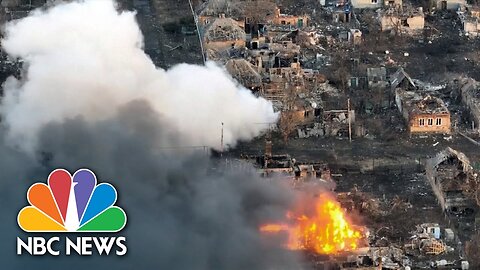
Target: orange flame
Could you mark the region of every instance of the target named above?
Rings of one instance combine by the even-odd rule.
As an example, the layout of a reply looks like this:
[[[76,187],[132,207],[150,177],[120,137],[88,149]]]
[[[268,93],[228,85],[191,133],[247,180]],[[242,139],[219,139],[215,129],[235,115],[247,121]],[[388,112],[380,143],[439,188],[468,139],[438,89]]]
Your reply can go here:
[[[260,227],[260,231],[264,233],[275,233],[286,232],[288,236],[288,242],[284,245],[289,249],[296,250],[305,249],[312,250],[321,254],[333,254],[342,251],[349,251],[357,249],[359,242],[362,238],[362,232],[351,225],[347,220],[345,213],[338,202],[326,194],[321,194],[314,202],[314,210],[311,215],[288,212],[287,217],[289,224],[267,224]]]

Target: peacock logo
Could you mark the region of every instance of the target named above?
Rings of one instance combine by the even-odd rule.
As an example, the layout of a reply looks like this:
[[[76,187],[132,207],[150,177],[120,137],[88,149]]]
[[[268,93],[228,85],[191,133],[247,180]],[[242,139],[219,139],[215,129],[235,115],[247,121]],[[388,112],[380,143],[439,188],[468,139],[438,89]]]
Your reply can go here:
[[[117,199],[117,191],[110,183],[102,183],[97,185],[97,180],[95,174],[91,171],[87,169],[81,169],[77,171],[72,175],[67,171],[63,169],[56,169],[48,176],[48,185],[41,183],[36,183],[31,186],[27,193],[27,199],[30,205],[23,208],[19,213],[17,219],[20,228],[27,232],[117,232],[122,230],[126,224],[127,220],[125,212],[120,208],[114,205]]]

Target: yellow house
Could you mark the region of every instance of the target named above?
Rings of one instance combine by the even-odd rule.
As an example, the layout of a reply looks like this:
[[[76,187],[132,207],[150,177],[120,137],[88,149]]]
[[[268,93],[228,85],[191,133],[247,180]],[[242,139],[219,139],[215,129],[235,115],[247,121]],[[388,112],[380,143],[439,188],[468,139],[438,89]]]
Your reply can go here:
[[[409,91],[405,91],[401,89],[396,89],[396,103],[398,108],[405,120],[407,125],[407,128],[410,134],[427,133],[451,134],[451,126],[450,113],[444,102],[440,99],[435,97],[429,96],[422,98],[416,93]]]

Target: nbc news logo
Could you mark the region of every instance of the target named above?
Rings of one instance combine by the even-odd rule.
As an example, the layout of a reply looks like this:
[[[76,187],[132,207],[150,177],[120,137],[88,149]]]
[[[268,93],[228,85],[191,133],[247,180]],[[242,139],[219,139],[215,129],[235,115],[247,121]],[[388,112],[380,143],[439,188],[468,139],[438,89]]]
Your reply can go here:
[[[125,212],[120,207],[114,206],[117,199],[117,191],[111,184],[105,183],[98,184],[95,174],[87,169],[81,169],[75,172],[72,177],[68,171],[61,169],[56,169],[48,176],[48,185],[41,183],[35,183],[28,189],[27,198],[30,206],[25,207],[19,212],[17,220],[21,229],[27,232],[67,233],[71,232],[84,233],[113,233],[121,231],[126,226],[127,218]],[[127,250],[125,237],[76,237],[75,242],[65,236],[65,254],[70,255],[74,253],[81,255],[92,255],[94,247],[100,255],[109,255],[115,245],[115,254],[119,256],[125,255]],[[53,237],[47,240],[42,237],[28,237],[26,242],[17,236],[17,254],[21,256],[24,250],[31,255],[43,255],[48,253],[57,257],[62,252],[56,248],[61,237]]]

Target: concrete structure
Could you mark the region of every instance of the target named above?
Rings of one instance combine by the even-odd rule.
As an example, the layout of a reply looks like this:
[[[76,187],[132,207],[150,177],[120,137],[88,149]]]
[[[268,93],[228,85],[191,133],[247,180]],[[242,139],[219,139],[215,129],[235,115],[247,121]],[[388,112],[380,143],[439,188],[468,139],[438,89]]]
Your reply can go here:
[[[474,173],[469,160],[464,154],[449,147],[427,161],[426,168],[426,174],[430,184],[439,203],[443,210],[448,213],[458,215],[471,215],[478,209],[470,189],[471,184],[476,182],[476,176]]]
[[[422,234],[426,234],[438,240],[441,236],[441,229],[438,223],[425,223],[417,226],[417,233]]]
[[[348,40],[355,45],[357,45],[361,43],[362,41],[362,32],[358,29],[350,29],[350,31],[348,33]]]
[[[462,102],[468,107],[476,127],[480,127],[480,83],[473,79],[469,78],[463,81],[461,86],[461,90]]]
[[[219,51],[226,50],[232,48],[241,48],[245,47],[246,43],[246,35],[244,30],[234,19],[222,17],[217,18],[212,22],[205,27],[202,36],[203,41],[205,50],[212,50]]]
[[[367,68],[367,73],[368,87],[371,88],[382,88],[387,86],[388,85],[387,78],[387,72],[385,67],[379,67],[377,68]]]
[[[387,6],[392,8],[401,9],[402,7],[403,1],[401,0],[385,0],[384,3],[385,6],[387,7]]]
[[[245,87],[250,89],[254,92],[261,91],[262,85],[262,77],[249,62],[244,59],[230,59],[225,65],[227,70],[239,83]]]
[[[384,2],[384,0],[352,0],[351,2],[354,8],[361,9],[371,8],[373,9],[380,8],[383,6]]]
[[[451,130],[450,112],[442,100],[438,98],[430,96],[422,97],[413,92],[397,89],[396,92],[395,99],[397,107],[404,118],[406,122],[408,130],[410,134],[423,133],[434,133],[449,134]]]
[[[390,87],[393,93],[394,91],[398,89],[409,90],[416,90],[417,88],[411,77],[407,74],[403,68],[399,68],[395,73],[391,75],[389,79]]]
[[[480,9],[475,7],[469,7],[467,11],[458,11],[457,14],[460,20],[462,25],[462,29],[465,34],[469,36],[475,37],[479,36],[480,32],[480,22],[479,24],[480,16]]]
[[[303,16],[299,16],[284,14],[281,13],[280,8],[277,7],[275,11],[275,15],[273,20],[272,22],[273,24],[282,25],[293,25],[298,27],[299,28],[306,27],[308,24],[309,20],[308,16],[304,15]]]
[[[438,10],[457,10],[460,8],[465,6],[466,5],[466,1],[464,0],[431,0],[430,4],[431,6],[432,7]]]
[[[425,25],[425,21],[424,16],[423,9],[420,8],[415,10],[411,10],[407,12],[400,12],[395,9],[391,9],[387,10],[380,14],[380,18],[379,19],[382,32],[383,31],[391,31],[406,32],[412,34],[419,31],[423,30]]]
[[[464,18],[466,19],[462,20],[463,31],[467,34],[471,36],[476,37],[480,34],[480,25],[478,19],[474,18]]]

